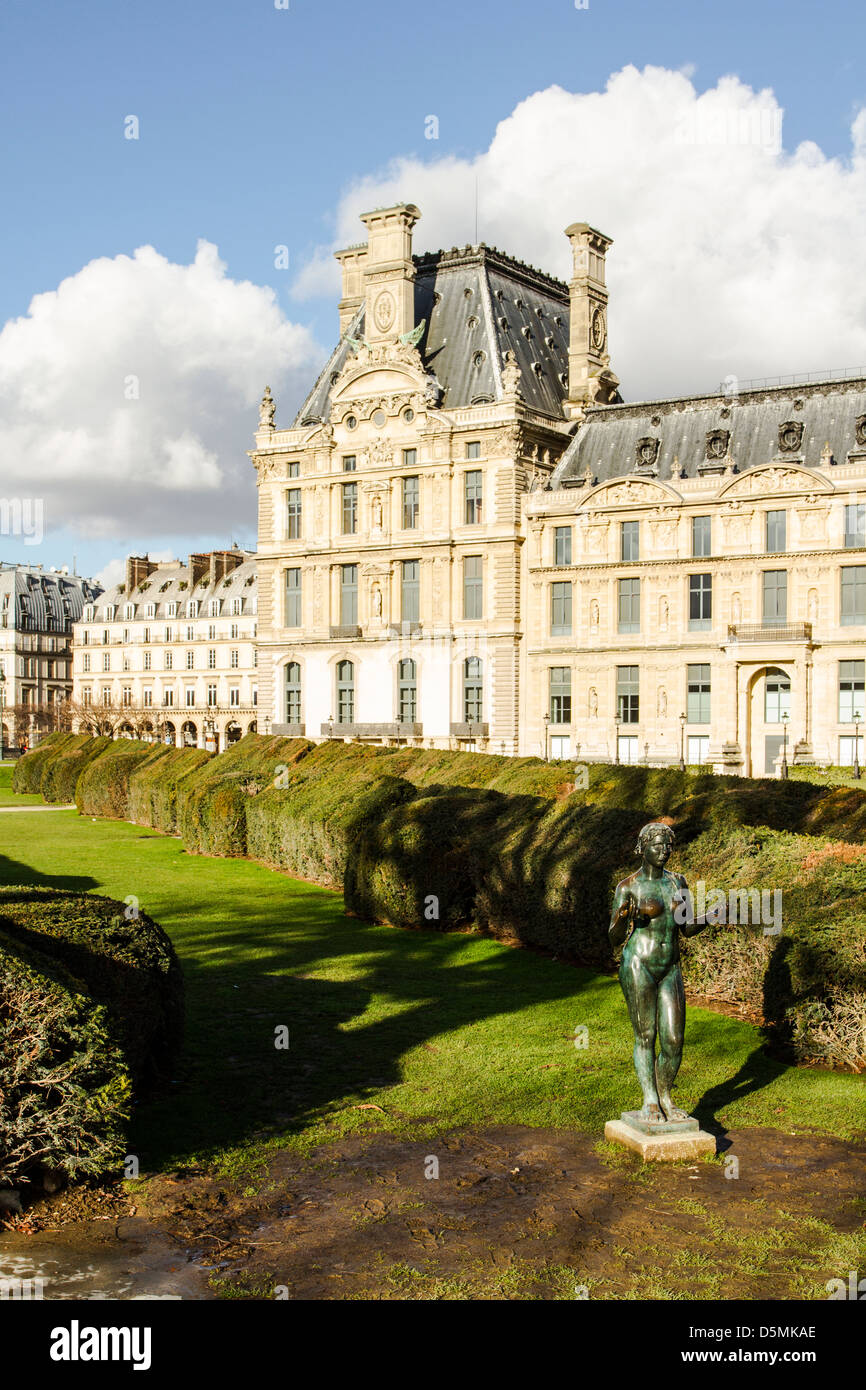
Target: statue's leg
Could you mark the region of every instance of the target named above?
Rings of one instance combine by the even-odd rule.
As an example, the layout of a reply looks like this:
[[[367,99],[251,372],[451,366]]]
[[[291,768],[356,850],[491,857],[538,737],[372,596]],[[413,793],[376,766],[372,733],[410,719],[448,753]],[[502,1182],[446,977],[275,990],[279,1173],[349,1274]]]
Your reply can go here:
[[[657,1092],[654,1061],[656,1030],[656,1010],[657,988],[651,976],[638,958],[623,961],[618,975],[626,998],[634,1034],[634,1063],[643,1096],[642,1118],[649,1121],[664,1120]]]
[[[656,1061],[656,1077],[660,1104],[669,1120],[680,1120],[688,1118],[687,1113],[673,1104],[670,1092],[680,1066],[682,1057],[685,1017],[685,998],[681,969],[678,961],[668,971],[658,986],[658,1022],[659,1052]]]

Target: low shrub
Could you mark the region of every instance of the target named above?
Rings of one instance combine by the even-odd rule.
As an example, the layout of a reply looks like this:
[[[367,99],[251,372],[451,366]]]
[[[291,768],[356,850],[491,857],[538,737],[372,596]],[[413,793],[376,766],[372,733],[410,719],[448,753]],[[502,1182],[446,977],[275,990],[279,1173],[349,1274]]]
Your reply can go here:
[[[84,893],[36,887],[0,888],[0,1181],[25,1179],[37,1165],[63,1169],[72,1177],[99,1174],[120,1162],[133,1098],[164,1080],[181,1037],[183,1014],[182,976],[173,948],[161,927],[131,905]]]

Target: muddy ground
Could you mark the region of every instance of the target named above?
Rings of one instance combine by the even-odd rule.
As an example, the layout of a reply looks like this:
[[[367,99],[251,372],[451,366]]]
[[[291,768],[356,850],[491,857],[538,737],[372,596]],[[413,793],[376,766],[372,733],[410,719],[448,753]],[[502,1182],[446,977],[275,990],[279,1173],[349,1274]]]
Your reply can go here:
[[[0,1253],[50,1254],[59,1277],[48,1297],[127,1297],[344,1299],[711,1298],[826,1298],[825,1282],[856,1268],[866,1213],[863,1176],[866,1144],[766,1129],[743,1130],[722,1139],[717,1159],[650,1166],[590,1135],[513,1126],[448,1133],[437,1141],[410,1142],[387,1134],[356,1137],[323,1147],[308,1158],[279,1150],[265,1171],[239,1184],[196,1173],[152,1177],[130,1198],[122,1188],[63,1194],[18,1218],[0,1237]],[[87,1280],[67,1278],[76,1260],[102,1277],[102,1292],[86,1293]]]

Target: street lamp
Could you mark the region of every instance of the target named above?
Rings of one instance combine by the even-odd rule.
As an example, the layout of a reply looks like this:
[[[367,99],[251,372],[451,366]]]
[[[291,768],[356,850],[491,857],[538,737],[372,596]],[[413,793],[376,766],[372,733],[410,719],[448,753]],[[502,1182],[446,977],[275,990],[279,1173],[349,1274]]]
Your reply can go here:
[[[683,773],[685,770],[684,746],[685,728],[687,717],[685,713],[681,713],[679,717],[681,732],[680,749],[679,770]]]
[[[5,725],[4,721],[5,711],[5,692],[6,678],[4,670],[0,669],[0,763],[5,759]]]
[[[862,713],[858,710],[854,711],[855,734],[854,763],[853,774],[855,779],[859,780],[861,777],[861,769],[859,759],[859,724],[862,718]],[[0,708],[2,708],[2,687],[0,687]]]
[[[619,732],[621,721],[621,715],[618,709],[614,717],[615,729],[615,765],[619,765],[620,760],[619,753]]]
[[[789,713],[783,713],[781,717],[783,724],[783,749],[782,762],[780,770],[780,775],[781,779],[788,779],[787,746],[787,725],[789,717]]]
[[[333,713],[330,713],[328,721],[328,738],[333,740],[333,732],[334,718]]]
[[[264,733],[266,737],[270,734],[271,720],[269,715],[265,715],[263,723],[264,723]]]
[[[549,729],[550,717],[549,713],[545,713],[544,718],[544,755],[545,761],[549,760]]]

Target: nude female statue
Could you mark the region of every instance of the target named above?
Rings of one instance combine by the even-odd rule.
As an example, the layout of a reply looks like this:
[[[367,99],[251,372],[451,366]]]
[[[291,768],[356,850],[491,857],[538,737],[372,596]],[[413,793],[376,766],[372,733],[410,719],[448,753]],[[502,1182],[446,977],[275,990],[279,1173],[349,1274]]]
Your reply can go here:
[[[614,950],[625,943],[619,976],[634,1032],[634,1063],[643,1094],[643,1105],[638,1118],[651,1124],[686,1120],[690,1117],[673,1103],[670,1092],[682,1059],[685,1016],[685,996],[680,964],[679,931],[693,937],[707,924],[688,910],[690,897],[685,878],[664,869],[674,846],[674,831],[664,823],[648,823],[639,832],[636,852],[641,856],[641,868],[616,886],[608,937]],[[655,1055],[656,1036],[660,1051]]]

